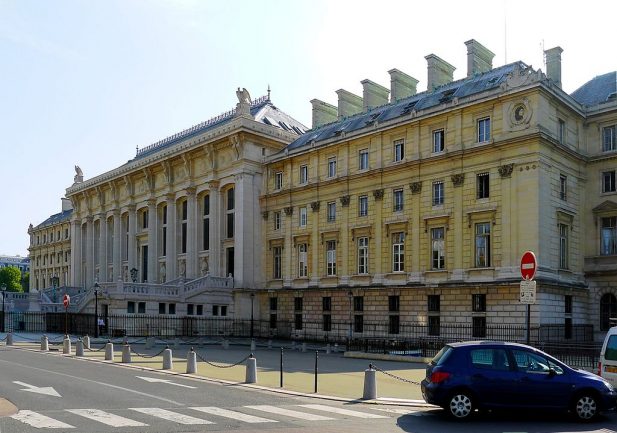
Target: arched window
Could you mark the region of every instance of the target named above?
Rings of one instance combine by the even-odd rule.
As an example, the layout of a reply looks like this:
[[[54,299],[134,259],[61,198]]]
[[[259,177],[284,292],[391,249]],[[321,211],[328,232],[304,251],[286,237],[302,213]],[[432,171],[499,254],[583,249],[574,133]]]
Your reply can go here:
[[[610,318],[617,318],[617,299],[614,294],[607,293],[602,296],[600,303],[600,328],[603,332],[610,328]]]

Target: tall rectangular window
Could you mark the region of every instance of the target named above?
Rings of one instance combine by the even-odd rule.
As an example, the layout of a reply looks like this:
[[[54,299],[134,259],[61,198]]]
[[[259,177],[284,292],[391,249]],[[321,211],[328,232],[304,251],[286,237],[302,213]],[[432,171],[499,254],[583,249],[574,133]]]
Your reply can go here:
[[[234,188],[230,188],[227,192],[227,222],[226,226],[227,230],[227,238],[234,238],[234,219],[235,197],[235,192]]]
[[[364,195],[366,196],[360,196],[358,202],[358,209],[359,215],[360,217],[367,216],[368,214],[368,196]]]
[[[323,314],[322,318],[323,320],[323,331],[328,332],[330,332],[332,328],[331,315],[332,314]]]
[[[564,304],[565,302],[564,309],[564,313],[567,314],[572,314],[573,310],[573,296],[571,295],[565,295],[564,298]]]
[[[149,214],[147,209],[145,209],[145,210],[141,212],[142,220],[142,227],[143,229],[147,229],[148,227],[148,220]],[[59,240],[59,235],[58,238]]]
[[[609,171],[605,172],[602,173],[602,192],[604,193],[611,192],[615,192],[616,190],[616,172],[614,169],[613,171]]]
[[[269,300],[269,309],[272,311],[276,311],[278,308],[278,298],[276,297],[270,297]]]
[[[428,319],[428,335],[435,336],[439,336],[440,334],[440,316],[429,316]]]
[[[603,128],[603,144],[602,148],[604,152],[617,150],[616,133],[616,125],[611,126]]]
[[[307,243],[303,243],[298,245],[298,277],[302,278],[307,277],[308,271],[307,248]]]
[[[565,144],[566,122],[562,119],[558,119],[558,140],[560,144]]]
[[[294,326],[296,330],[300,330],[303,329],[303,313],[302,315],[303,307],[303,298],[301,297],[295,297],[294,300]]]
[[[481,173],[477,175],[477,198],[480,199],[489,198],[489,173]]]
[[[331,202],[327,203],[327,221],[330,222],[334,222],[336,219],[336,203],[334,202]]]
[[[472,311],[475,312],[486,312],[486,295],[484,294],[472,294]]]
[[[567,177],[564,175],[560,175],[560,199],[564,201],[567,201]]]
[[[358,237],[358,274],[364,275],[368,274],[369,252],[369,237]]]
[[[331,297],[330,296],[326,297],[322,297],[322,309],[324,312],[333,310],[332,309],[331,302]]]
[[[478,129],[477,133],[478,143],[481,143],[489,141],[491,132],[490,117],[479,119],[477,123]]]
[[[306,165],[301,165],[300,168],[300,182],[298,182],[302,185],[304,185],[308,183],[308,166]]]
[[[568,259],[569,253],[568,227],[569,225],[563,224],[558,224],[559,234],[559,269],[568,269],[569,267]]]
[[[336,276],[336,241],[332,240],[326,241],[326,257],[327,269],[326,276]]]
[[[399,312],[400,310],[400,297],[397,295],[392,295],[388,297],[389,312]]]
[[[332,178],[336,176],[336,158],[334,157],[332,157],[328,159],[328,178]]]
[[[368,149],[363,149],[359,151],[359,170],[367,170],[369,167],[369,154]]]
[[[273,254],[273,278],[276,279],[281,279],[282,277],[282,247],[280,246],[276,246],[272,248]]]
[[[166,256],[167,236],[167,209],[168,209],[166,205],[164,205],[161,212],[162,214],[162,252],[162,256]],[[115,225],[115,220],[114,223]]]
[[[472,318],[472,337],[477,338],[486,338],[486,316],[477,316]]]
[[[274,230],[280,230],[281,226],[281,213],[280,211],[276,211],[273,215],[274,215],[273,222],[274,220]]]
[[[400,316],[398,315],[389,315],[388,320],[388,330],[389,334],[399,334],[400,332]]]
[[[275,175],[275,190],[279,190],[282,189],[283,183],[283,173],[281,172],[276,172]]]
[[[444,143],[445,133],[444,129],[441,129],[433,131],[433,153],[440,153],[444,151]]]
[[[475,225],[475,268],[489,267],[491,261],[490,246],[490,233],[491,223],[479,223]]]
[[[432,261],[432,269],[436,270],[445,269],[445,241],[444,239],[445,231],[443,227],[437,228],[431,228],[431,239]]]
[[[306,207],[302,207],[300,208],[299,209],[299,227],[303,228],[307,226],[307,220],[308,216],[307,209]]]
[[[403,190],[402,188],[400,189],[395,189],[393,192],[393,211],[395,212],[399,212],[403,211]]]
[[[614,217],[605,217],[601,219],[601,255],[613,255],[617,254],[617,217],[613,216]]]
[[[202,235],[203,239],[202,242],[202,246],[203,250],[209,250],[210,242],[210,211],[210,195],[205,195],[203,199],[203,220]]]
[[[404,140],[402,139],[398,139],[400,140],[395,140],[393,144],[394,149],[393,150],[394,156],[394,160],[395,162],[404,160]]]
[[[396,233],[392,233],[392,254],[393,266],[392,268],[393,272],[404,272],[404,232],[398,232]]]
[[[437,182],[433,182],[432,195],[432,205],[435,206],[439,205],[443,205],[444,201],[444,182],[442,181],[435,181]]]
[[[440,295],[428,295],[427,302],[427,310],[430,312],[440,312]]]
[[[182,210],[181,215],[182,218],[181,223],[181,253],[187,253],[187,229],[188,203],[186,200],[182,202],[181,209]]]

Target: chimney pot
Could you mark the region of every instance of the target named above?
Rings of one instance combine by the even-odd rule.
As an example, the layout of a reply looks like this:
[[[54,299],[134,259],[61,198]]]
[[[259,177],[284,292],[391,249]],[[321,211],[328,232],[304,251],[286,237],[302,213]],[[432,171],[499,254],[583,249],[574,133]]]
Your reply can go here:
[[[558,46],[544,51],[546,63],[547,73],[547,77],[554,82],[557,86],[561,88],[561,54],[564,50]]]
[[[474,39],[472,39],[464,43],[467,47],[467,63],[468,69],[467,76],[470,77],[476,74],[483,73],[492,70],[492,61],[495,55],[495,54]]]
[[[366,112],[373,108],[389,103],[389,90],[385,87],[378,84],[368,79],[366,79],[360,82],[363,86],[363,111]]]
[[[343,89],[336,90],[338,97],[338,116],[339,120],[362,112],[363,110],[363,99],[360,97],[348,91]]]
[[[318,99],[314,99],[309,102],[312,104],[312,129],[317,128],[325,124],[333,122],[337,120],[337,107],[325,102]]]
[[[391,78],[391,101],[394,102],[415,95],[417,91],[418,80],[406,74],[395,68],[388,71]]]
[[[427,61],[428,67],[428,81],[427,90],[430,92],[436,88],[453,81],[453,73],[456,68],[455,67],[434,54],[430,54],[424,57]]]

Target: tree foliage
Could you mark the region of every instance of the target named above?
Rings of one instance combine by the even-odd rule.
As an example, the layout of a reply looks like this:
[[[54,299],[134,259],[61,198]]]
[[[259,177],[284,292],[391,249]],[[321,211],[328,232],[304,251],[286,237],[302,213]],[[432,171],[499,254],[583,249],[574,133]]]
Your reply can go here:
[[[0,287],[5,287],[6,291],[17,292],[22,292],[23,290],[21,283],[21,272],[18,268],[9,266],[10,267],[6,267],[0,268]]]
[[[21,283],[23,292],[29,292],[29,288],[30,274],[29,272],[25,272],[22,276]]]

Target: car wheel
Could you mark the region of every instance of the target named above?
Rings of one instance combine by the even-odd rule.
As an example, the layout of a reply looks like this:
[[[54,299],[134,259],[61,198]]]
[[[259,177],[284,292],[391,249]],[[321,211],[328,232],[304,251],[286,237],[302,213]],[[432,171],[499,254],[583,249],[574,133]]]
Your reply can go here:
[[[584,421],[590,421],[598,415],[598,404],[595,396],[591,394],[584,393],[577,396],[574,401],[572,410],[575,415],[579,420]]]
[[[462,391],[453,393],[449,400],[447,410],[450,415],[455,418],[460,420],[469,418],[469,416],[473,413],[474,407],[473,400],[467,391]]]

